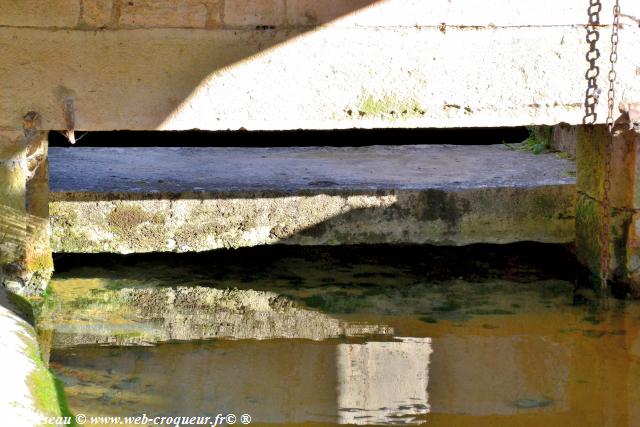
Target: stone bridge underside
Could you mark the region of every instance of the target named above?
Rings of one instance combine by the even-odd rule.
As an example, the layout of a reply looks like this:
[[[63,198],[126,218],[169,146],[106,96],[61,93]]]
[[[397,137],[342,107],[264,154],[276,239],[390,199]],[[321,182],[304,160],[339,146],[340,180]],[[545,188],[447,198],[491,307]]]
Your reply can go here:
[[[586,86],[586,27],[588,2],[583,0],[520,2],[496,0],[489,5],[481,0],[194,0],[172,1],[154,0],[28,0],[3,3],[0,19],[0,51],[4,59],[0,71],[0,128],[19,129],[26,111],[40,112],[44,129],[110,130],[115,129],[326,129],[360,127],[480,127],[567,123],[582,124]],[[640,27],[630,16],[640,16],[640,6],[635,1],[622,1],[624,16],[620,33],[618,96],[640,99],[640,58],[636,52],[640,41]],[[613,1],[602,1],[600,50],[601,88],[605,88]],[[604,123],[606,103],[601,101],[598,120]]]

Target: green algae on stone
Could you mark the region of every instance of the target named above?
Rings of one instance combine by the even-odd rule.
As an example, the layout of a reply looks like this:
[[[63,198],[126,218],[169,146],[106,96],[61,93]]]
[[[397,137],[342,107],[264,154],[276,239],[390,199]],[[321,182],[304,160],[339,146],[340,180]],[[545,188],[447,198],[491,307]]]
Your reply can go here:
[[[384,118],[391,121],[402,119],[419,118],[426,114],[425,109],[421,107],[420,103],[414,99],[405,99],[399,98],[395,95],[384,95],[381,97],[375,97],[372,95],[363,95],[359,101],[356,111],[360,118],[372,117],[379,118]]]
[[[19,335],[25,346],[25,353],[34,364],[34,368],[27,378],[27,384],[31,392],[36,411],[37,410],[47,417],[61,417],[68,418],[70,422],[68,425],[76,425],[68,405],[64,389],[62,384],[45,364],[40,351],[37,347],[37,341],[35,336],[30,336],[26,334]]]
[[[118,240],[124,243],[129,247],[133,247],[137,246],[150,249],[156,248],[164,245],[166,240],[166,234],[164,225],[166,221],[162,213],[158,212],[150,212],[144,209],[140,205],[134,204],[121,204],[112,210],[107,217],[107,223],[111,231],[118,239],[113,243],[118,246]]]

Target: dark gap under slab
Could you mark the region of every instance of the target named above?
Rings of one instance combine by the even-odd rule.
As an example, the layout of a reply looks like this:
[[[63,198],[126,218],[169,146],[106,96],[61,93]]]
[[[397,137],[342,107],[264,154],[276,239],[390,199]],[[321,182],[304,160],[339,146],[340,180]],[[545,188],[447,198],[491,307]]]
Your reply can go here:
[[[274,131],[250,131],[242,130],[213,132],[196,130],[186,131],[126,131],[76,132],[77,146],[92,147],[208,147],[214,146],[237,147],[343,146],[427,144],[485,145],[505,143],[510,144],[520,143],[528,137],[528,130],[524,127],[502,127],[498,128],[457,128],[383,129],[310,130]],[[65,135],[59,131],[52,131],[49,136],[49,144],[54,147],[66,147],[70,145]]]

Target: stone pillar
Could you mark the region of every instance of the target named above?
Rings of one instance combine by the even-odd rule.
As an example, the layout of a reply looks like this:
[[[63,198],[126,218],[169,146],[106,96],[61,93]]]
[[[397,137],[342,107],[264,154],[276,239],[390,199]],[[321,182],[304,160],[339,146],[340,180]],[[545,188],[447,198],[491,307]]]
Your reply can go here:
[[[49,242],[48,203],[47,133],[38,129],[38,118],[36,113],[29,113],[25,118],[23,131],[0,131],[0,284],[12,291],[24,295],[33,295],[45,290],[53,269],[53,265]]]
[[[625,112],[615,123],[611,164],[610,214],[610,266],[609,277],[613,280],[630,285],[630,292],[640,298],[640,158],[637,153],[640,148],[640,139],[629,119],[629,115]],[[578,127],[576,131],[577,149],[577,187],[579,196],[576,211],[576,244],[578,260],[598,276],[600,271],[600,236],[602,228],[604,211],[602,205],[604,186],[605,166],[604,162],[606,145],[610,139],[606,126],[602,125]]]

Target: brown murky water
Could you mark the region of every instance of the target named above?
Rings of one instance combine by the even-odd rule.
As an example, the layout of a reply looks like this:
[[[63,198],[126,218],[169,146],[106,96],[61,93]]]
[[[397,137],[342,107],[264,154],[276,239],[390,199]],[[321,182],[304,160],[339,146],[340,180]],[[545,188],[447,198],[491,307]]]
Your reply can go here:
[[[244,306],[238,312],[253,324],[241,330],[244,338],[162,343],[152,346],[61,346],[51,351],[51,366],[63,382],[72,412],[100,416],[214,416],[219,413],[251,414],[253,425],[333,425],[552,426],[640,426],[640,302],[610,299],[606,307],[588,290],[574,288],[575,266],[561,249],[535,246],[459,249],[441,258],[425,248],[387,252],[319,250],[300,254],[291,251],[246,265],[247,254],[205,267],[201,259],[178,264],[156,259],[64,267],[52,286],[60,301],[48,316],[55,332],[83,334],[82,325],[94,325],[100,321],[106,334],[118,325],[140,322],[141,317],[122,310],[111,320],[99,313],[100,306],[88,301],[87,294],[106,299],[107,291],[185,286],[259,291],[290,300],[297,310],[287,313],[289,339],[280,338],[281,330],[267,327]],[[301,340],[310,313],[324,316],[310,323],[339,321],[350,325],[375,325],[375,333]],[[246,339],[247,331],[254,332],[265,339]],[[280,303],[270,308],[279,313],[285,310]],[[82,299],[71,311],[64,308]],[[187,324],[189,312],[180,311]]]

